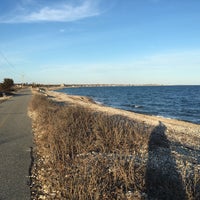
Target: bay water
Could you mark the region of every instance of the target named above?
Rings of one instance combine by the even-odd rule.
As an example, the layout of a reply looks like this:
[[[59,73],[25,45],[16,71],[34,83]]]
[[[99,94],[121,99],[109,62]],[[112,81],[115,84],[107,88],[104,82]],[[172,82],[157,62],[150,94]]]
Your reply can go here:
[[[98,103],[108,106],[121,109],[143,114],[154,115],[169,118],[192,122],[193,123],[200,124],[200,86],[113,86],[107,86],[105,87],[81,87],[65,88],[59,91],[70,95],[74,95],[87,96],[91,98]]]

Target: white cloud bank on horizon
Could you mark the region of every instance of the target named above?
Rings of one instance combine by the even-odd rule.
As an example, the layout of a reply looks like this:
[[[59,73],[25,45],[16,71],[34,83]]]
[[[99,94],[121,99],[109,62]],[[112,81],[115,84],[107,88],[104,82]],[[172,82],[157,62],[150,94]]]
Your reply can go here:
[[[67,22],[74,21],[86,18],[100,15],[100,12],[98,8],[98,3],[91,0],[85,0],[80,4],[78,5],[74,5],[65,3],[59,4],[57,3],[53,5],[49,6],[48,5],[44,6],[37,10],[31,10],[30,12],[29,8],[25,7],[21,8],[20,11],[15,14],[13,14],[10,16],[5,16],[2,18],[0,18],[0,23],[25,23],[46,22]]]

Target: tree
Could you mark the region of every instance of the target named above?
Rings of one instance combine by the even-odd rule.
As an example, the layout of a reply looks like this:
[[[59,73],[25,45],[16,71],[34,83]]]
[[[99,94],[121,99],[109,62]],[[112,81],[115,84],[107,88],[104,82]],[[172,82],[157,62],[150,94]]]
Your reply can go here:
[[[14,81],[13,80],[9,78],[5,78],[3,83],[0,84],[0,89],[2,92],[6,92],[11,90],[12,86],[14,85]]]

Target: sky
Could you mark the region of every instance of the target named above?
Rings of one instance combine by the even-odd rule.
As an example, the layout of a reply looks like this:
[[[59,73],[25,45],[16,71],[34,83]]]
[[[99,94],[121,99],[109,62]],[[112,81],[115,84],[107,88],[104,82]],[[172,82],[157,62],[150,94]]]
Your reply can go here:
[[[200,85],[200,0],[1,0],[0,9],[0,83],[5,78],[12,78],[16,83],[21,82],[51,84],[137,84]]]

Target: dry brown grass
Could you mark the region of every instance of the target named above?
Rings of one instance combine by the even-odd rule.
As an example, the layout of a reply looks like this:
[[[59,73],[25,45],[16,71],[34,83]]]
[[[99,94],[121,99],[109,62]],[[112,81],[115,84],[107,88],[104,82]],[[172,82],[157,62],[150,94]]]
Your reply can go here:
[[[7,100],[11,98],[11,96],[6,96],[8,97],[0,97],[0,104]]]
[[[33,199],[79,199],[83,200],[112,199],[155,199],[155,195],[163,199],[167,199],[180,192],[180,187],[182,187],[183,193],[181,197],[176,196],[172,199],[199,199],[199,172],[196,167],[194,175],[195,179],[185,178],[192,174],[189,173],[179,177],[187,168],[182,168],[179,173],[174,158],[172,157],[168,142],[170,142],[161,135],[155,144],[150,143],[152,135],[155,131],[159,133],[161,129],[152,127],[146,127],[136,122],[124,117],[116,115],[110,116],[100,112],[95,112],[80,106],[69,105],[64,106],[54,102],[41,95],[35,95],[30,106],[30,110],[33,114],[35,141],[36,145],[35,152],[35,162],[32,171],[32,195]],[[167,161],[161,164],[157,167],[149,160],[154,158],[152,152],[158,156],[165,156]],[[152,185],[150,184],[156,184],[161,182],[160,189],[171,194],[150,194]],[[170,186],[170,182],[182,183],[177,189]],[[154,179],[154,176],[162,177],[160,182],[157,177],[154,181],[148,179]],[[155,145],[157,154],[149,147],[151,144],[155,150]],[[166,178],[167,181],[163,181],[163,186],[161,180]],[[170,171],[163,174],[163,170]],[[172,174],[172,170],[177,172]],[[166,167],[167,163],[170,167]],[[165,146],[162,145],[165,141]],[[159,166],[163,167],[160,170]],[[171,174],[176,177],[171,177]]]

